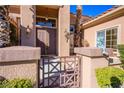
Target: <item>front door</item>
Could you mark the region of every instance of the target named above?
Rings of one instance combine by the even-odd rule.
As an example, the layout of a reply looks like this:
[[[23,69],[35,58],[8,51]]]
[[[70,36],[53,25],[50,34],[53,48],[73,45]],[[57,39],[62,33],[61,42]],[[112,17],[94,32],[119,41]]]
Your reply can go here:
[[[37,28],[37,47],[41,47],[41,54],[44,55],[56,55],[56,39],[57,41],[56,36],[56,29],[52,28],[47,28],[43,27],[45,28]]]

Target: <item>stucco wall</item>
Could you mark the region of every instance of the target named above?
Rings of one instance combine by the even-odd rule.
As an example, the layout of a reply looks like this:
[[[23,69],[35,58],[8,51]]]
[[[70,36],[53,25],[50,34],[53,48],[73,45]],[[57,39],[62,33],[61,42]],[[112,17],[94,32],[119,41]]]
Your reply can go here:
[[[17,78],[24,79],[22,78],[27,79],[31,79],[33,83],[35,86],[36,88],[38,85],[38,77],[39,73],[38,68],[39,70],[38,65],[38,60],[40,60],[40,48],[36,48],[28,47],[19,46],[17,47],[9,47],[0,49],[0,76],[1,76],[7,79],[13,79]]]
[[[36,30],[35,26],[36,18],[35,20],[36,14],[36,9],[35,9],[36,7],[30,5],[29,7],[29,5],[27,6],[28,5],[24,6],[22,4],[21,9],[21,27],[22,25],[21,30],[21,45],[28,46],[36,46]],[[70,7],[69,5],[65,5],[61,7],[60,6],[59,10],[56,11],[60,11],[58,13],[58,25],[57,23],[58,29],[57,28],[58,32],[58,36],[57,34],[58,40],[57,39],[58,55],[60,56],[68,56],[70,52],[69,51],[70,47],[69,49],[70,44],[68,39],[68,42],[65,36],[66,33],[64,32],[68,31],[69,33],[70,27]],[[28,36],[26,33],[26,29],[28,25],[29,25],[31,32]]]
[[[84,37],[89,43],[91,47],[95,47],[96,45],[96,32],[106,28],[114,27],[115,26],[119,26],[119,31],[118,44],[123,43],[124,45],[124,23],[123,19],[124,21],[124,16],[117,18],[112,20],[98,25],[88,28],[84,30],[85,32],[84,33]]]
[[[66,36],[66,31],[69,32],[70,28],[70,6],[66,5],[62,6],[64,7],[60,7],[58,17],[58,40],[59,38],[58,42],[59,56],[68,56],[70,52],[69,53],[70,49],[70,45],[69,40],[66,39],[65,34]]]
[[[38,83],[37,82],[37,62],[39,61],[33,60],[31,61],[17,61],[13,62],[15,61],[11,62],[1,62],[0,65],[0,76],[1,76],[7,79],[22,78],[27,79],[31,79],[34,84]]]
[[[95,70],[98,68],[100,68],[107,67],[108,65],[108,60],[103,56],[102,51],[101,49],[97,48],[87,47],[89,48],[85,48],[81,47],[83,48],[79,47],[81,48],[75,48],[74,51],[76,54],[76,55],[81,56],[81,68],[80,66],[81,70],[80,72],[81,74],[81,78],[80,76],[81,81],[80,83],[82,88],[97,88],[99,87],[97,82]]]
[[[35,25],[36,21],[36,11],[35,6],[31,5],[21,5],[21,15],[20,13],[21,21],[21,45],[28,46],[36,46],[36,29]],[[30,33],[28,35],[26,34],[27,28],[28,25],[29,27]]]

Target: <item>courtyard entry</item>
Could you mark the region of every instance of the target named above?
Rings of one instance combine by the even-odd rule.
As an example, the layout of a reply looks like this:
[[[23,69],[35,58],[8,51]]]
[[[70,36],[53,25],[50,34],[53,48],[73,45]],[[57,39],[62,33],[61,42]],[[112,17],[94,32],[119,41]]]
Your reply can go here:
[[[36,34],[37,38],[37,47],[41,47],[41,55],[57,55],[58,53],[58,49],[57,45],[58,39],[58,29],[57,31],[58,27],[57,28],[58,24],[58,13],[59,7],[57,6],[43,6],[37,5],[36,8],[36,22],[37,36]]]
[[[56,29],[52,28],[43,27],[41,28],[37,28],[37,47],[41,47],[41,54],[44,55],[56,55],[56,53],[57,47],[55,46],[57,46],[56,43],[57,40],[56,35]]]
[[[38,87],[45,88],[76,88],[80,87],[80,57],[76,56],[67,56],[63,57],[51,56],[43,56],[41,57],[40,68],[40,86]]]

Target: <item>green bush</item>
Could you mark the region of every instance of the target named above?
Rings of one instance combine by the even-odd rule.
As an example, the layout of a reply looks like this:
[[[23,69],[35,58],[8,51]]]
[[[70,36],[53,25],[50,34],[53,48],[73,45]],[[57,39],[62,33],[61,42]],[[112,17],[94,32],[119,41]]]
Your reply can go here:
[[[121,69],[113,67],[104,67],[106,68],[102,68],[96,69],[96,76],[98,85],[103,88],[108,87],[121,87],[122,83],[123,85],[124,77],[124,71]]]
[[[10,31],[11,29],[10,37],[10,41],[11,45],[18,45],[18,38],[16,34],[16,27],[12,24],[10,22]]]
[[[0,88],[32,88],[33,86],[33,85],[30,79],[15,79],[11,80],[5,80],[0,82]]]
[[[118,44],[118,48],[120,55],[120,59],[123,65],[124,63],[124,44],[120,44],[119,46]]]

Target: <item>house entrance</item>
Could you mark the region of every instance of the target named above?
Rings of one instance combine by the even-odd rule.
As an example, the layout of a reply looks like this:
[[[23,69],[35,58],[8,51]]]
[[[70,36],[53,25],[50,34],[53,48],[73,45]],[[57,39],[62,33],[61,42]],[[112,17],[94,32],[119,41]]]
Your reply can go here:
[[[44,27],[40,28],[41,27],[37,28],[37,47],[41,47],[41,54],[44,55],[56,55],[56,49],[57,51],[56,43],[57,39],[56,38],[56,29],[54,28],[50,28]]]

